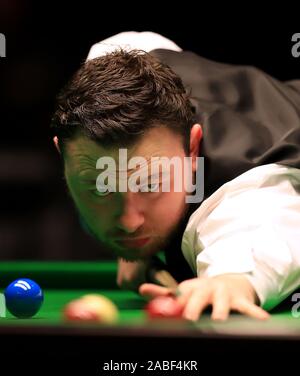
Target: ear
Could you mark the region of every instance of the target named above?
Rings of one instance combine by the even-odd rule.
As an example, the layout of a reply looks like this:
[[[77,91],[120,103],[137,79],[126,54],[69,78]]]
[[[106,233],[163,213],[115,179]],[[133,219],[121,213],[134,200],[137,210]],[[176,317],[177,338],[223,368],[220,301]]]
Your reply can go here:
[[[61,154],[60,148],[59,147],[58,138],[56,135],[53,139],[53,141],[58,152]]]
[[[194,124],[191,129],[190,134],[190,157],[192,157],[192,169],[195,173],[197,167],[196,158],[197,157],[199,156],[200,144],[203,134],[201,125],[199,124]]]

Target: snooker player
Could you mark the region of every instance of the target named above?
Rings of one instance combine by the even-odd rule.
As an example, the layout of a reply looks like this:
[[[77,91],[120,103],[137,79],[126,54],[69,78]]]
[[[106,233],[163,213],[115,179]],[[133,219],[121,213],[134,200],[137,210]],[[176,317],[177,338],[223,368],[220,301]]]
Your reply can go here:
[[[54,141],[64,160],[66,182],[76,206],[89,231],[119,257],[118,282],[120,286],[134,289],[145,295],[156,296],[170,294],[170,288],[147,283],[147,271],[160,250],[164,250],[167,268],[179,283],[178,288],[184,308],[184,317],[196,321],[207,306],[212,305],[212,319],[226,320],[231,309],[261,320],[268,317],[267,311],[276,306],[300,285],[300,195],[300,81],[282,83],[253,67],[235,66],[213,62],[186,51],[162,36],[154,33],[125,32],[114,36],[93,46],[86,61],[58,96],[57,109],[51,122],[55,133]],[[101,158],[112,158],[119,167],[120,149],[128,150],[128,158],[141,157],[150,165],[153,157],[191,157],[193,177],[197,170],[197,157],[204,157],[204,202],[186,203],[187,190],[176,192],[172,183],[170,191],[125,191],[99,188],[97,162]],[[129,178],[136,170],[127,168]],[[161,175],[157,183],[159,188]]]

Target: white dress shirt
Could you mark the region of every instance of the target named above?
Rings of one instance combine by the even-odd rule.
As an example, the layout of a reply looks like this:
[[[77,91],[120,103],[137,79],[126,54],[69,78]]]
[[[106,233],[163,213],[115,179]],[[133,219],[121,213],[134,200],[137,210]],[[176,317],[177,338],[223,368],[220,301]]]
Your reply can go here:
[[[300,283],[300,170],[276,164],[270,164],[254,168],[225,184],[201,204],[190,218],[182,239],[182,251],[191,268],[197,276],[214,276],[226,273],[244,273],[254,287],[262,305],[266,309],[272,308],[289,295]]]
[[[266,309],[270,309],[275,306],[300,285],[300,170],[276,164],[269,164],[252,169],[225,184],[201,204],[190,218],[182,238],[182,251],[184,256],[192,269],[197,276],[214,276],[227,273],[242,273],[247,277],[253,286],[260,300],[260,304]],[[110,52],[117,48],[132,49],[140,49],[148,52],[155,49],[167,49],[177,51],[182,51],[180,47],[168,39],[158,34],[150,32],[124,32],[107,39],[92,46],[87,59],[92,59]]]

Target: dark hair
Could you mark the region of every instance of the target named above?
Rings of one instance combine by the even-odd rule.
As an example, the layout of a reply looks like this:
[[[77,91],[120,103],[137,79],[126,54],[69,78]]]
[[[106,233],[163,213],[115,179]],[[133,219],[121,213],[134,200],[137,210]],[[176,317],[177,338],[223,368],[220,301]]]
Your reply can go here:
[[[62,149],[67,140],[72,138],[76,133],[80,131],[91,139],[103,144],[108,147],[117,145],[128,146],[134,143],[150,128],[160,126],[165,126],[172,129],[183,136],[184,149],[187,153],[189,149],[189,135],[193,120],[193,112],[189,97],[180,78],[170,68],[149,54],[138,50],[127,52],[123,50],[117,50],[106,55],[85,62],[57,97],[57,107],[52,120],[52,126]]]

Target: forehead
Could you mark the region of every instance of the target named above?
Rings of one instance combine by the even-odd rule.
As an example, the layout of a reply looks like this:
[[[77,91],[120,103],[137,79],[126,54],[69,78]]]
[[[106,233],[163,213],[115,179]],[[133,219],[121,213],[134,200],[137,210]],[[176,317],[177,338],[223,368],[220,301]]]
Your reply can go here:
[[[165,127],[151,128],[141,137],[137,143],[127,149],[124,145],[124,147],[127,151],[127,155],[128,159],[137,156],[148,159],[154,156],[161,156],[170,157],[179,155],[180,157],[183,153],[182,136]],[[122,146],[108,148],[80,134],[72,140],[68,142],[66,146],[65,161],[66,166],[72,169],[95,168],[98,159],[102,157],[111,157],[117,162],[119,158],[119,150]]]

